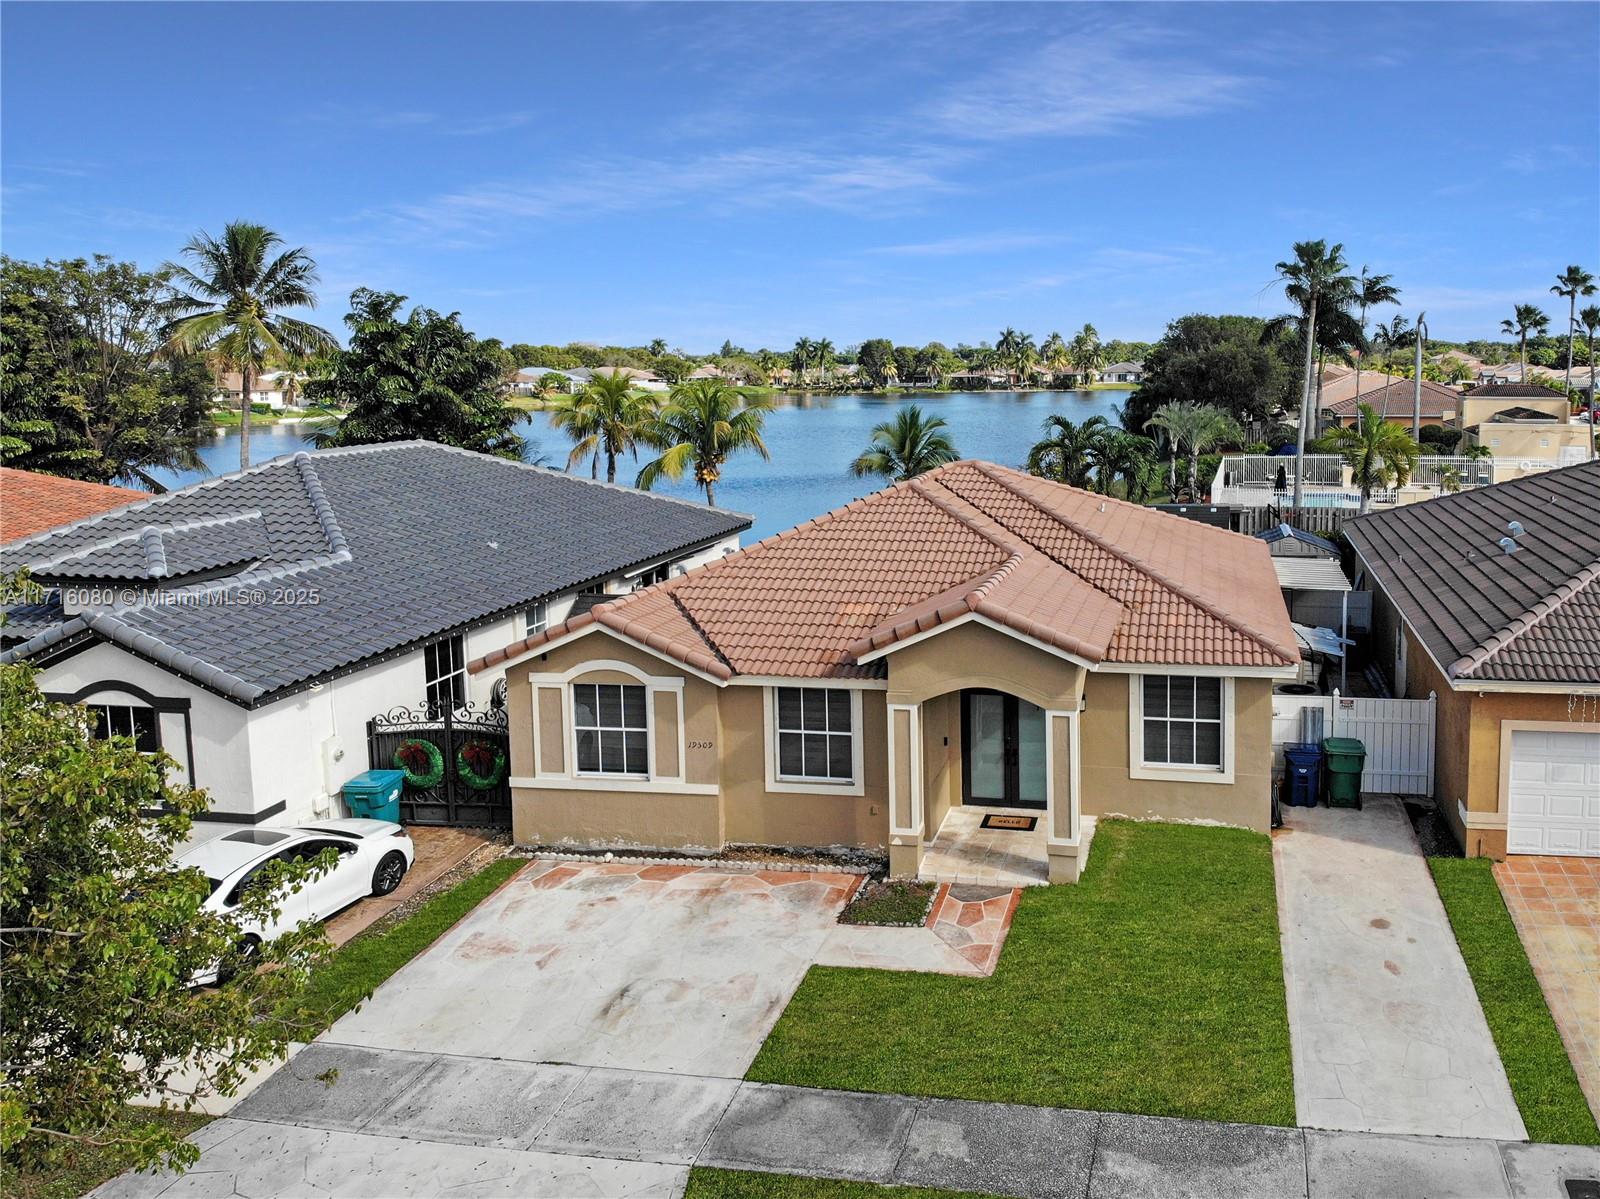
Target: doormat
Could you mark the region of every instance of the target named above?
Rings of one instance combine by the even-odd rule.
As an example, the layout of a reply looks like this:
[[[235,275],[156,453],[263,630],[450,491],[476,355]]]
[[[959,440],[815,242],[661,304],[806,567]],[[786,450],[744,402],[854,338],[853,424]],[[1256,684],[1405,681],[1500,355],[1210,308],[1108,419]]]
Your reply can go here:
[[[1036,828],[1038,817],[989,813],[983,817],[980,827],[984,829],[993,829],[1030,832]]]

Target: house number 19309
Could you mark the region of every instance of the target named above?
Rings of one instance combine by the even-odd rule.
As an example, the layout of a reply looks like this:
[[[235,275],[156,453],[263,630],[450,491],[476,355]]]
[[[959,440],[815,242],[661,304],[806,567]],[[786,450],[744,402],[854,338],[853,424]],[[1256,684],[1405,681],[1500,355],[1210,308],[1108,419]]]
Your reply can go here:
[[[687,741],[687,748],[693,750],[707,750],[713,748],[713,741]]]

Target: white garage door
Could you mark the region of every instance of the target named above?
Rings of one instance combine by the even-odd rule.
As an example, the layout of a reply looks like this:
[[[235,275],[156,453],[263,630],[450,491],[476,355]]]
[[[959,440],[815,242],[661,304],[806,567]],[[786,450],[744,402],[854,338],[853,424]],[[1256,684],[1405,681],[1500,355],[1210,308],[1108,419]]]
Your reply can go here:
[[[1600,856],[1600,733],[1513,731],[1509,775],[1508,852],[1553,855]]]

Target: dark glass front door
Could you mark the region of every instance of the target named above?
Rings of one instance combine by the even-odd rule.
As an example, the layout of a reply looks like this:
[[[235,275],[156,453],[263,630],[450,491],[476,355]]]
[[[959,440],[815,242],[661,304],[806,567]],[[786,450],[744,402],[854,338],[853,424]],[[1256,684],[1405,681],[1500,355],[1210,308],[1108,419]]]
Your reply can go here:
[[[963,802],[972,805],[1041,808],[1046,807],[1045,716],[1043,709],[1009,694],[986,690],[966,690],[962,694]]]

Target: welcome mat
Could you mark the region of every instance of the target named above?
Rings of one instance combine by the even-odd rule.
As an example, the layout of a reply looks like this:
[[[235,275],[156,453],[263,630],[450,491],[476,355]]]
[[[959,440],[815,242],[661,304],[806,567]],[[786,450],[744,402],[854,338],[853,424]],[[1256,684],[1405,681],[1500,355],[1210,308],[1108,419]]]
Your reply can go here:
[[[1031,832],[1036,828],[1038,817],[1029,816],[989,813],[983,817],[980,827],[984,829],[990,829]]]

